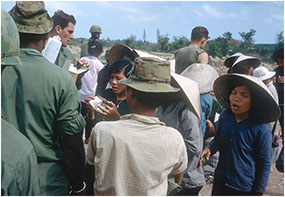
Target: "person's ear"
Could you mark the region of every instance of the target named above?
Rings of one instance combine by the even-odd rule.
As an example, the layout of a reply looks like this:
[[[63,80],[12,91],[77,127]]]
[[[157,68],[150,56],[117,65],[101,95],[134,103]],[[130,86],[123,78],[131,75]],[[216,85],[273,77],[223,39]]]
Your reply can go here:
[[[60,25],[56,25],[54,29],[55,29],[56,34],[59,35],[62,30],[61,26]]]
[[[201,46],[205,46],[205,45],[207,41],[207,39],[206,38],[202,38],[201,42]]]

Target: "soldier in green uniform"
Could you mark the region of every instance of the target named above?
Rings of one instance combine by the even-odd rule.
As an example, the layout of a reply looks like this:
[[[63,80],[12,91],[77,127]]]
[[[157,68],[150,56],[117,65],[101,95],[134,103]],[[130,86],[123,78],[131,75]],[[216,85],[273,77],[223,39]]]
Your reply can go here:
[[[52,37],[58,35],[62,44],[62,46],[56,59],[55,64],[61,67],[67,68],[68,69],[71,63],[72,64],[77,65],[77,67],[83,66],[88,66],[88,64],[86,61],[76,60],[76,59],[71,52],[67,47],[70,41],[74,39],[73,33],[74,31],[74,26],[76,25],[76,21],[73,15],[69,15],[65,13],[61,10],[57,10],[52,17],[53,23],[53,28],[51,32],[49,33],[49,37]]]
[[[102,31],[100,26],[98,25],[92,25],[90,28],[89,32],[91,33],[91,38],[87,41],[92,41],[92,40],[94,41],[100,38],[100,34],[102,34]],[[80,57],[84,57],[88,56],[88,42],[84,43],[81,47],[81,52]]]
[[[30,141],[11,124],[4,120],[4,114],[1,114],[1,196],[19,196],[21,195],[26,196],[39,195],[39,182],[37,161],[33,146]],[[1,16],[2,20],[1,27],[1,74],[6,66],[18,66],[22,64],[19,58],[19,37],[17,28],[13,20],[5,10],[1,9]],[[7,84],[2,79],[2,85]]]
[[[20,58],[23,65],[15,67],[7,67],[2,76],[2,82],[5,81],[6,86],[2,86],[2,110],[7,114],[7,120],[11,123],[23,134],[30,140],[34,147],[36,153],[39,171],[40,195],[68,195],[69,193],[84,194],[85,183],[83,181],[85,159],[85,155],[82,137],[82,131],[85,125],[85,121],[80,113],[81,106],[78,97],[76,88],[71,76],[68,72],[51,63],[42,56],[41,52],[44,47],[48,37],[48,32],[53,28],[53,23],[46,10],[42,1],[25,1],[21,2],[17,1],[10,13],[16,24],[20,35]]]
[[[191,33],[191,42],[189,46],[180,49],[176,51],[175,56],[175,72],[179,74],[183,71],[189,66],[194,63],[207,64],[208,64],[208,60],[209,58],[207,52],[203,50],[207,42],[209,32],[206,28],[201,26],[194,27]]]

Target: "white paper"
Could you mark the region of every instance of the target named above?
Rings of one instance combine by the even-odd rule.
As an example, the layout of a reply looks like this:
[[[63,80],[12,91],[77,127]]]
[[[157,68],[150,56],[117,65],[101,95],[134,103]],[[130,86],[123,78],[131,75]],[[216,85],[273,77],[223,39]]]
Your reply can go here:
[[[96,109],[98,105],[103,103],[103,101],[97,96],[95,96],[95,99],[90,101],[91,106],[95,109]]]
[[[42,52],[43,56],[47,59],[52,63],[55,63],[56,59],[58,55],[62,44],[60,40],[60,37],[58,36],[54,36],[49,38],[45,48],[44,48]]]

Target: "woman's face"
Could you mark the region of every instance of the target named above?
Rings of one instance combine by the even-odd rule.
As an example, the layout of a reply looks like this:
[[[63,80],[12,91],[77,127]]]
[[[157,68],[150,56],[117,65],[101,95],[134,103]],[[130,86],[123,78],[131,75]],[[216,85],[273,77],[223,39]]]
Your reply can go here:
[[[234,88],[231,93],[229,98],[230,100],[230,106],[233,113],[237,116],[241,116],[247,118],[249,114],[249,112],[251,105],[251,95],[249,89],[245,86],[239,86],[235,88]]]
[[[120,94],[124,92],[126,88],[126,86],[120,83],[117,82],[122,79],[127,79],[127,77],[123,74],[125,73],[121,72],[119,73],[112,73],[110,77],[109,82],[112,87],[113,93],[116,95]]]

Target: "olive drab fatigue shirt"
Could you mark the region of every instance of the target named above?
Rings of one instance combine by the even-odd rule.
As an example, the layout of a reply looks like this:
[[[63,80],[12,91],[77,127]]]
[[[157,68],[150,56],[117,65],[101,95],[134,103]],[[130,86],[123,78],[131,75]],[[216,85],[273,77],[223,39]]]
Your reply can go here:
[[[34,151],[33,146],[28,139],[24,136],[12,125],[6,121],[2,117],[1,122],[1,196],[36,196],[40,194],[39,185],[38,169],[36,156]]]
[[[198,63],[198,57],[201,53],[205,52],[204,50],[199,48],[195,46],[189,46],[182,48],[176,51],[175,56],[175,72],[179,74],[184,71],[187,67],[194,63]]]
[[[5,113],[8,121],[12,124],[32,142],[36,153],[39,167],[40,185],[41,195],[68,195],[68,180],[63,168],[63,152],[59,140],[62,136],[71,135],[75,135],[81,132],[85,125],[84,119],[80,113],[81,104],[78,97],[77,90],[70,74],[65,70],[51,63],[43,57],[41,53],[33,49],[20,49],[20,58],[23,65],[15,67],[7,67],[2,74],[2,82],[5,81],[5,86],[1,85],[2,109]]]
[[[77,61],[76,63],[76,59],[71,52],[67,47],[61,47],[61,48],[58,55],[57,60],[56,58],[55,64],[61,67],[62,68],[63,68],[70,65],[70,64],[74,64],[76,67]],[[65,68],[67,71],[68,69],[67,67],[67,69]]]

